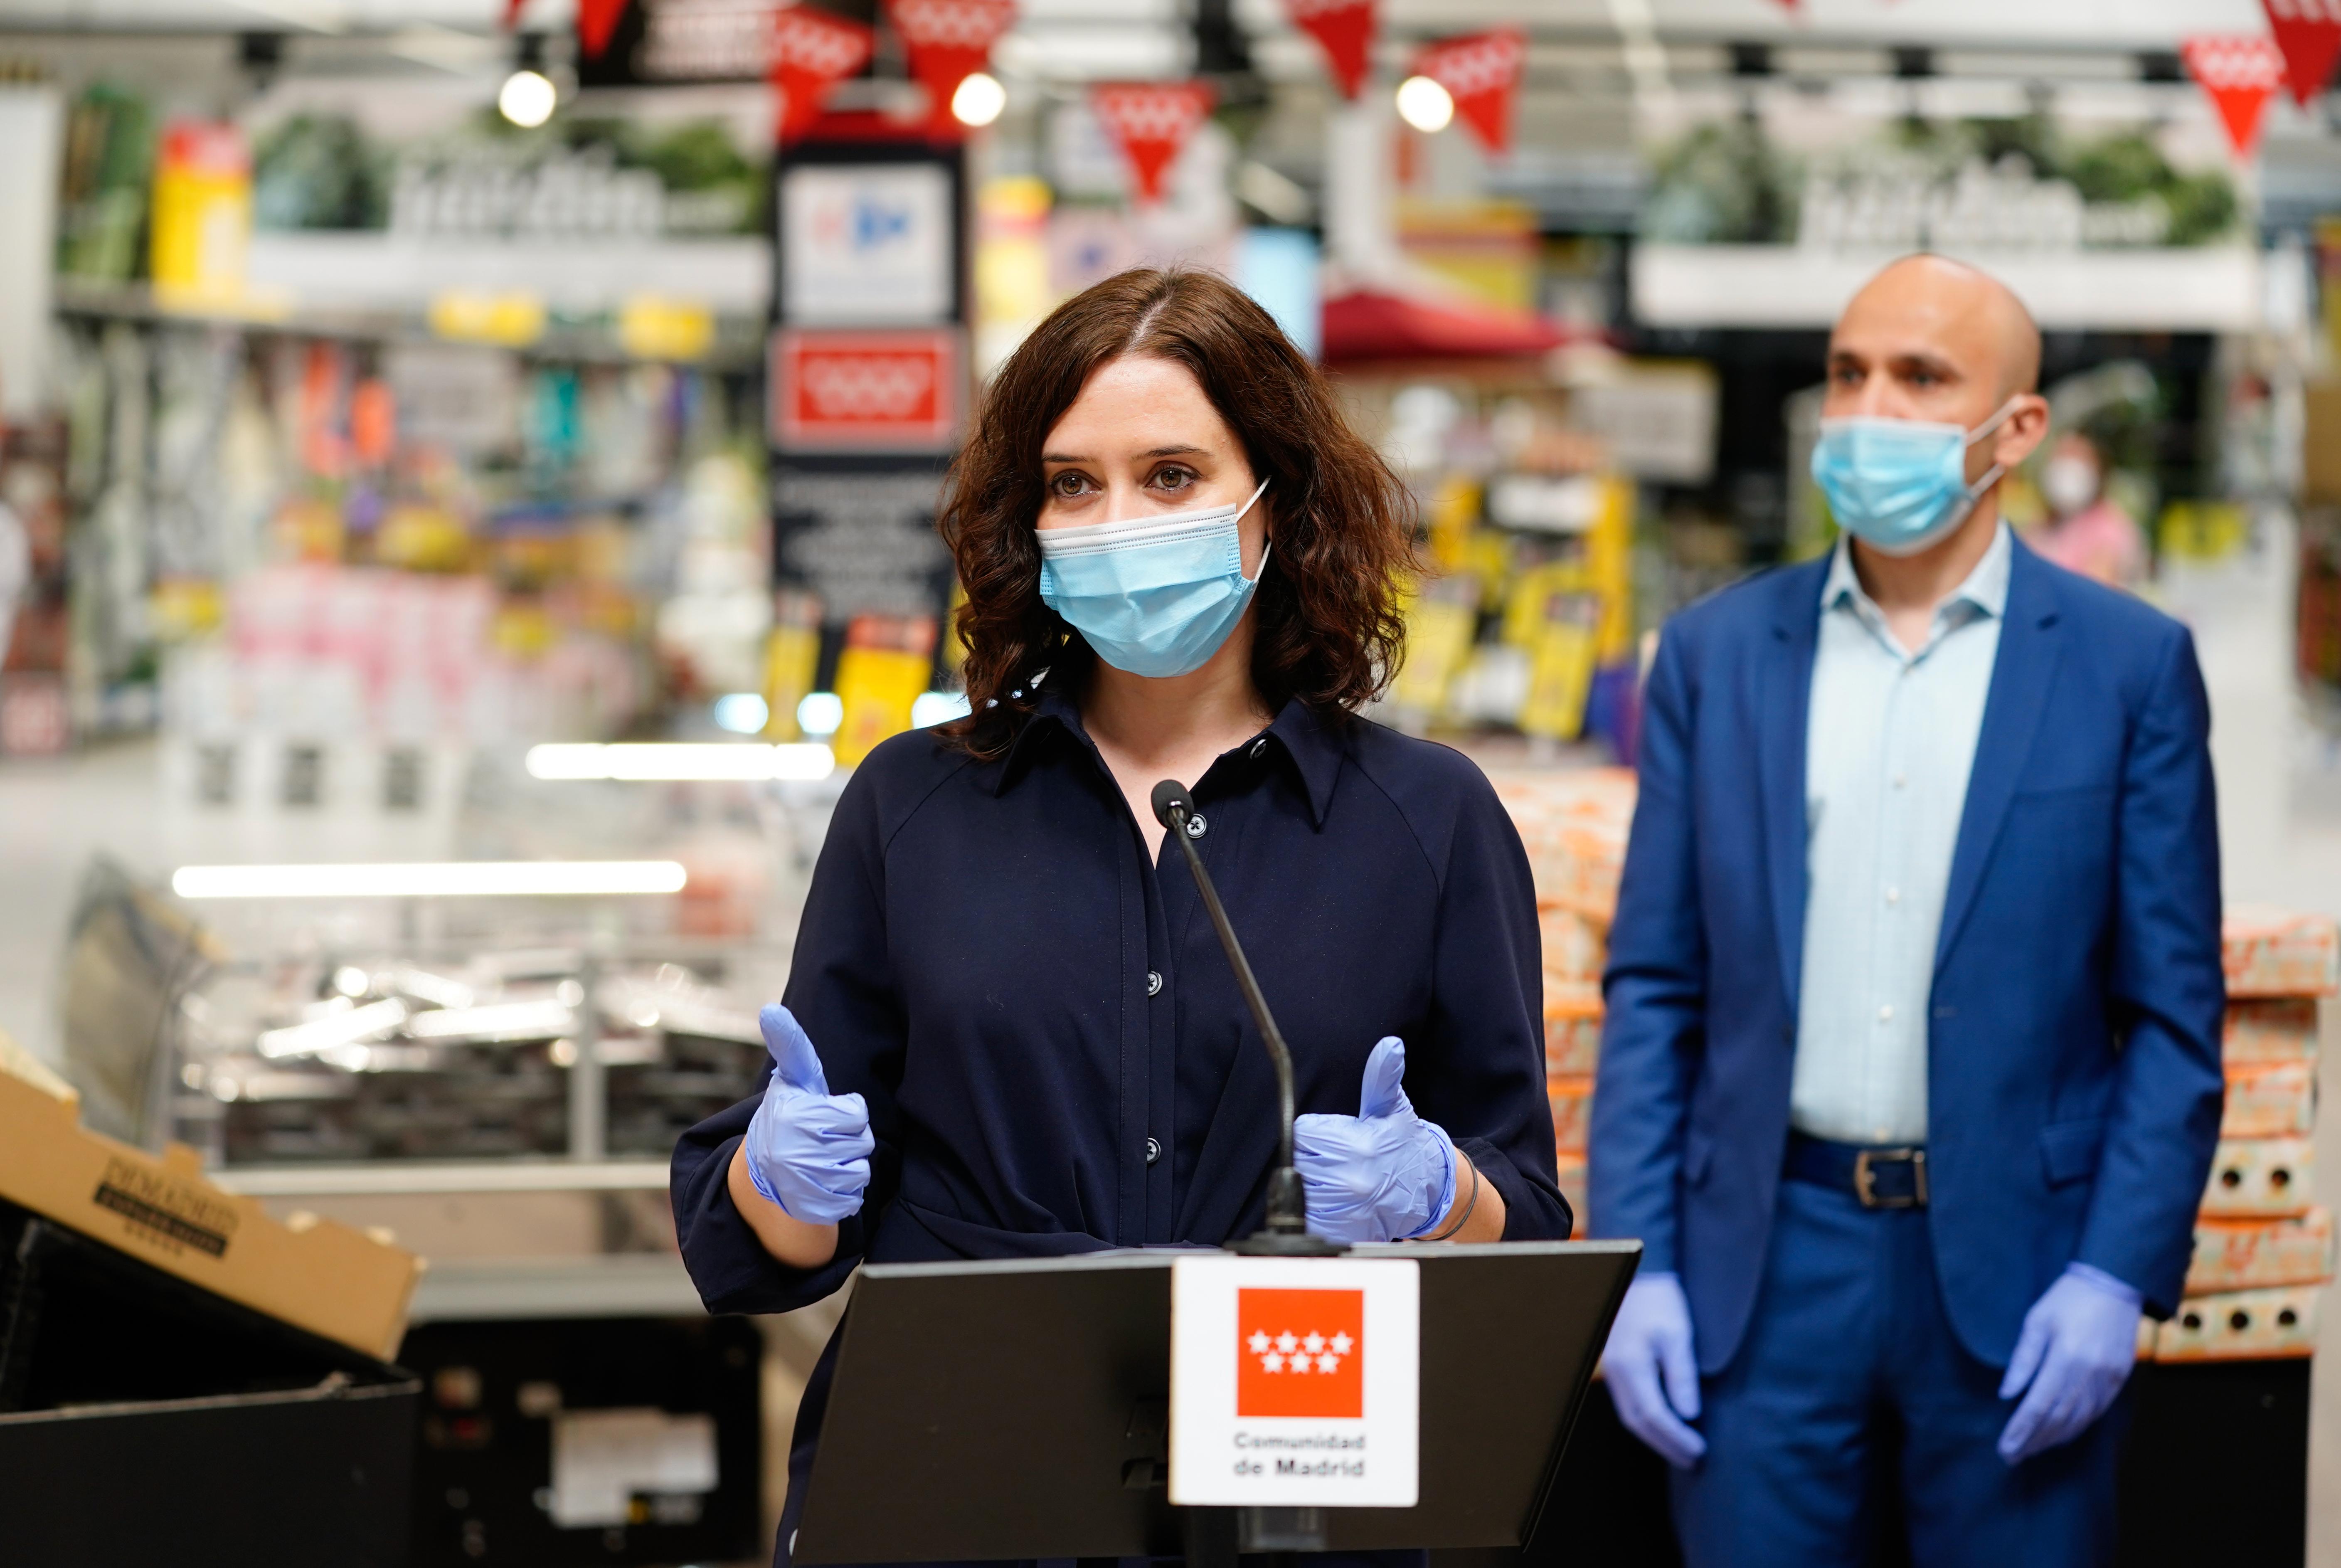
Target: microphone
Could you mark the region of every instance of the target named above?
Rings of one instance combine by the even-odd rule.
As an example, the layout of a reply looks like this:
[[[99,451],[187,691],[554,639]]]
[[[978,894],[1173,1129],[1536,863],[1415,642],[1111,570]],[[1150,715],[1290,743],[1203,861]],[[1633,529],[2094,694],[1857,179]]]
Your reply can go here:
[[[1227,1243],[1236,1253],[1290,1255],[1330,1255],[1346,1250],[1306,1231],[1305,1189],[1294,1164],[1295,1088],[1290,1054],[1187,826],[1195,814],[1192,801],[1180,783],[1166,779],[1152,788],[1153,813],[1181,850],[1223,950],[1274,1065],[1279,1095],[1278,1156],[1267,1183],[1265,1227],[1251,1236]]]

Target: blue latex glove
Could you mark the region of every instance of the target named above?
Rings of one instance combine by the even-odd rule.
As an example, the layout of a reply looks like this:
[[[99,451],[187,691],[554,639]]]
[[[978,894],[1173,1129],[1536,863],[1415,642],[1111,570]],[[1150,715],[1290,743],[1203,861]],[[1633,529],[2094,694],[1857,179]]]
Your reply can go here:
[[[1615,1318],[1604,1353],[1602,1369],[1620,1422],[1632,1433],[1676,1468],[1689,1470],[1708,1449],[1703,1436],[1686,1423],[1700,1415],[1700,1394],[1689,1310],[1678,1276],[1668,1272],[1639,1274],[1631,1283]]]
[[[1997,1395],[2004,1401],[2026,1393],[1997,1443],[1999,1456],[2010,1466],[2077,1436],[2108,1410],[2135,1365],[2142,1294],[2110,1274],[2085,1264],[2072,1263],[2027,1313],[2013,1357]]]
[[[763,1007],[759,1024],[775,1068],[743,1139],[750,1178],[757,1192],[796,1220],[813,1224],[835,1223],[859,1211],[871,1174],[870,1157],[874,1146],[866,1104],[861,1094],[831,1095],[816,1049],[790,1011],[781,1004]]]
[[[1454,1145],[1441,1128],[1417,1116],[1401,1086],[1405,1064],[1404,1045],[1397,1037],[1384,1037],[1372,1050],[1362,1076],[1360,1115],[1307,1114],[1295,1119],[1294,1160],[1304,1184],[1310,1231],[1322,1237],[1345,1243],[1389,1242],[1428,1233],[1447,1219],[1454,1196],[1457,1168]]]

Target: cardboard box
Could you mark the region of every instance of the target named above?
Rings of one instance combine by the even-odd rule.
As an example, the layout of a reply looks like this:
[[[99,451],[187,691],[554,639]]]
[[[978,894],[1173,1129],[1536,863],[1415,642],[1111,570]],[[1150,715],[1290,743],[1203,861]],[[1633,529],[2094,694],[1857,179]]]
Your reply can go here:
[[[2243,904],[2227,910],[2223,924],[2223,965],[2229,997],[2302,997],[2341,994],[2341,934],[2330,917]]]
[[[2280,1062],[2229,1067],[2220,1134],[2230,1139],[2305,1136],[2313,1131],[2316,1107],[2316,1066],[2310,1062]]]
[[[1557,1183],[1572,1211],[1574,1236],[1582,1238],[1591,1234],[1587,1196],[1588,1193],[1587,1163],[1582,1154],[1560,1154],[1557,1163]]]
[[[369,1354],[386,1357],[395,1353],[422,1263],[412,1255],[346,1225],[318,1220],[298,1229],[270,1218],[256,1203],[204,1182],[195,1153],[175,1144],[159,1158],[79,1126],[76,1102],[0,1072],[0,1196],[220,1296]]]
[[[2313,1144],[2305,1137],[2259,1140],[2222,1140],[2217,1145],[2200,1212],[2206,1217],[2297,1216],[2309,1211],[2313,1186]]]
[[[404,1568],[419,1384],[394,1366],[210,1293],[21,1205],[0,1202],[0,1562],[28,1564],[170,1563],[175,1568],[258,1568],[262,1563],[331,1563],[341,1568]]]
[[[1549,1075],[1592,1074],[1598,1066],[1604,1008],[1598,986],[1556,984],[1550,975],[1546,977],[1544,1008],[1546,1064]]]
[[[1522,838],[1540,907],[1569,909],[1605,929],[1612,919],[1638,785],[1631,770],[1609,768],[1551,773],[1495,774],[1489,778]]]
[[[1555,905],[1539,907],[1539,914],[1542,953],[1542,965],[1548,987],[1557,983],[1572,985],[1589,984],[1598,986],[1606,959],[1606,944],[1601,929],[1589,917],[1572,909]]]
[[[1547,1076],[1549,1099],[1554,1122],[1557,1152],[1581,1157],[1587,1147],[1594,1081],[1589,1075]]]
[[[2314,1351],[2316,1305],[2322,1286],[2294,1286],[2217,1293],[2182,1300],[2177,1313],[2160,1326],[2154,1357],[2160,1362],[2309,1356]]]
[[[2184,1289],[2187,1295],[2326,1282],[2334,1273],[2336,1233],[2331,1213],[2315,1206],[2298,1219],[2197,1220],[2194,1249]]]
[[[2223,1032],[2223,1059],[2228,1065],[2316,1060],[2319,1024],[2317,1001],[2305,997],[2232,999],[2227,1006]]]

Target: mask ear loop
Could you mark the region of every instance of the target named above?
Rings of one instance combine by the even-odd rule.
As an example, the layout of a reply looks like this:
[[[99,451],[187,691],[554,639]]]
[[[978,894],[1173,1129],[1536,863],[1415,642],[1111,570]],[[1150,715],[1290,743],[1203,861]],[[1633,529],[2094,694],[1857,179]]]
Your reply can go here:
[[[1241,509],[1230,521],[1239,524],[1268,487],[1272,475],[1263,479]],[[1240,568],[1239,574],[1240,579],[1256,587],[1263,576],[1272,545],[1272,538],[1264,538],[1262,556],[1258,570],[1250,578],[1243,578]]]
[[[2016,404],[2024,394],[2010,395],[1993,414],[1968,434],[1962,451],[1992,435],[2011,414]],[[1995,463],[1987,473],[1967,487],[1967,500],[1961,518],[2007,470],[2007,464]]]

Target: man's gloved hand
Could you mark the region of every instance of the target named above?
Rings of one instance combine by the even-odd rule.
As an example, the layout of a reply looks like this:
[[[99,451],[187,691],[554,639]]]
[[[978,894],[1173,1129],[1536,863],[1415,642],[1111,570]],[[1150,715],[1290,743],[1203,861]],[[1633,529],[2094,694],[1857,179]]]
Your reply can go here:
[[[775,1068],[743,1139],[750,1179],[758,1193],[796,1220],[812,1224],[836,1223],[859,1211],[871,1174],[870,1157],[874,1146],[866,1103],[861,1094],[830,1095],[822,1063],[812,1044],[787,1007],[775,1004],[762,1008],[759,1024]]]
[[[2080,1434],[2108,1410],[2134,1366],[2143,1295],[2115,1277],[2087,1264],[2072,1263],[2027,1312],[2011,1362],[1997,1395],[2005,1400],[2026,1394],[1996,1444],[2001,1459],[2011,1466]]]
[[[1428,1233],[1447,1218],[1454,1195],[1458,1156],[1445,1131],[1418,1116],[1403,1091],[1404,1045],[1397,1037],[1385,1037],[1375,1045],[1363,1072],[1359,1116],[1315,1114],[1297,1117],[1294,1136],[1295,1163],[1305,1186],[1309,1230],[1321,1237],[1348,1243],[1388,1242]]]
[[[1613,1323],[1602,1360],[1605,1377],[1620,1422],[1628,1430],[1677,1469],[1691,1469],[1707,1451],[1705,1438],[1686,1423],[1700,1415],[1700,1395],[1689,1310],[1678,1276],[1669,1273],[1639,1273],[1631,1283]]]

